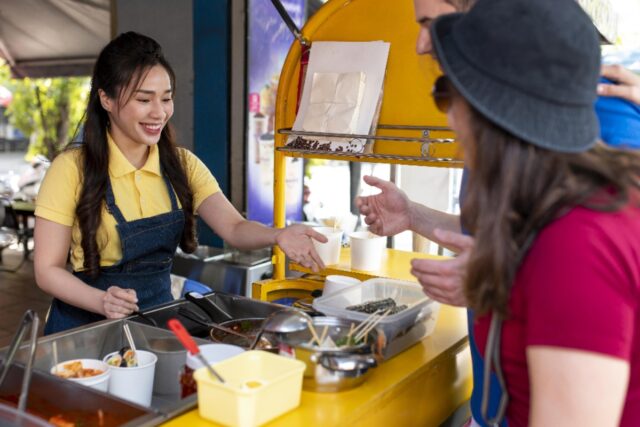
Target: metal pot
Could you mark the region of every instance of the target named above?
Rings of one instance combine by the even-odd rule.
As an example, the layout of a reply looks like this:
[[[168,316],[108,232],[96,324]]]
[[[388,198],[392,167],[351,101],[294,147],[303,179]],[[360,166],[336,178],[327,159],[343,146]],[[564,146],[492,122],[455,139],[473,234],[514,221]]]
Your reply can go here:
[[[212,341],[240,346],[247,349],[253,339],[260,330],[265,318],[243,318],[226,321],[219,324],[221,326],[235,330],[248,338],[243,338],[239,336],[228,333],[220,329],[212,328],[210,331],[210,337]],[[273,334],[265,333],[260,340],[256,349],[274,352],[277,352],[276,341]]]
[[[180,387],[179,378],[186,362],[187,352],[179,341],[173,337],[161,337],[149,339],[147,348],[154,353],[158,357],[154,379],[153,391],[158,394],[169,395],[179,395],[180,391]]]
[[[246,318],[241,318],[230,320],[220,323],[207,319],[187,306],[183,306],[178,309],[178,314],[183,317],[202,326],[209,328],[209,336],[213,342],[235,345],[247,349],[260,329],[265,319],[264,317]],[[277,352],[277,348],[273,344],[275,341],[269,339],[270,335],[267,334],[258,347],[258,349],[275,352]],[[207,310],[207,314],[211,317],[211,313]]]
[[[335,392],[353,388],[363,383],[371,373],[371,369],[377,366],[379,358],[376,352],[377,332],[371,331],[363,342],[357,345],[347,346],[331,349],[309,344],[312,337],[310,330],[301,331],[276,337],[280,344],[280,353],[292,356],[306,364],[303,380],[303,389],[318,392]],[[327,327],[326,335],[335,342],[345,340],[348,335],[352,325],[357,323],[348,320],[332,317],[313,317],[313,325],[320,336]]]

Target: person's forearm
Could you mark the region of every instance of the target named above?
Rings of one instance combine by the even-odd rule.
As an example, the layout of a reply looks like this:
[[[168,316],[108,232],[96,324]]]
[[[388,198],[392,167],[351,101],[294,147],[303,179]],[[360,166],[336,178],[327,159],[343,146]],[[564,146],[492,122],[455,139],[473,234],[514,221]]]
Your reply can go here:
[[[235,225],[232,232],[227,234],[226,241],[232,246],[239,249],[246,250],[257,249],[272,246],[276,244],[276,238],[280,230],[264,226],[258,222],[245,220]]]
[[[41,289],[56,298],[66,303],[86,310],[92,312],[104,315],[102,300],[104,292],[88,285],[63,268],[57,267],[50,267],[40,271],[36,268],[36,282]]]
[[[433,233],[435,229],[439,229],[461,233],[460,219],[459,215],[450,214],[430,208],[415,202],[411,202],[410,209],[410,227],[411,231],[415,232],[431,240],[436,240]]]

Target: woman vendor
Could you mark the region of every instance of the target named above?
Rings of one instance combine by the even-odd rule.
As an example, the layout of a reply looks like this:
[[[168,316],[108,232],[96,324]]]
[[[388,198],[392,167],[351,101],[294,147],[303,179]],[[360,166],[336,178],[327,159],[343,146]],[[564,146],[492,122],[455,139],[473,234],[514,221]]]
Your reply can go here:
[[[234,247],[247,250],[278,244],[290,258],[314,270],[324,267],[313,247],[312,238],[324,242],[326,238],[302,224],[276,230],[244,219],[222,193],[215,179],[203,163],[189,151],[178,147],[169,121],[174,112],[175,76],[158,43],[151,38],[130,31],[116,37],[101,52],[94,67],[81,144],[70,147],[53,161],[39,192],[36,209],[34,265],[37,285],[54,298],[45,328],[46,335],[107,318],[117,319],[171,300],[170,277],[173,256],[178,246],[187,253],[196,250],[196,214],[222,238]],[[66,269],[69,253],[73,272]]]

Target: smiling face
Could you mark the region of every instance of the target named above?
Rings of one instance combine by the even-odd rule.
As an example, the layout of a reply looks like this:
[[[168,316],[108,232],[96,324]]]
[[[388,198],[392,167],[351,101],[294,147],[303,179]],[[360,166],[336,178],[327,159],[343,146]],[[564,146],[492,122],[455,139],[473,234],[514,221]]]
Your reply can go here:
[[[110,132],[113,139],[123,152],[145,148],[157,144],[160,138],[162,130],[174,113],[173,94],[170,77],[165,68],[160,65],[156,65],[149,69],[146,75],[142,76],[138,87],[133,87],[134,82],[122,92],[122,96],[118,98],[109,98],[107,94],[101,90],[99,92],[101,104],[108,113],[110,122]]]
[[[433,49],[430,32],[431,23],[438,17],[442,15],[456,12],[456,8],[445,0],[414,0],[414,7],[416,20],[420,26],[420,30],[418,36],[416,44],[416,52],[420,55],[427,54],[431,54]]]

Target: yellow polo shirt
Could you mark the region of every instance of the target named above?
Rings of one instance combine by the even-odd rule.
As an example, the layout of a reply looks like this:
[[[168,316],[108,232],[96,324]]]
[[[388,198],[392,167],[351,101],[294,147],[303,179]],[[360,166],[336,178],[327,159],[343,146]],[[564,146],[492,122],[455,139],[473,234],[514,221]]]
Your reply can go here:
[[[165,182],[161,174],[158,146],[151,146],[148,158],[144,166],[138,170],[130,163],[109,136],[109,174],[116,203],[127,221],[154,216],[171,210],[171,203]],[[74,271],[83,270],[83,251],[81,247],[81,234],[75,212],[81,190],[80,179],[81,169],[79,149],[73,149],[62,153],[53,161],[43,181],[37,197],[35,215],[60,224],[72,227],[71,261]],[[220,190],[218,183],[206,166],[190,151],[180,148],[184,156],[187,176],[194,198],[194,211],[208,197]],[[106,202],[101,211],[102,220],[97,235],[97,239],[102,266],[109,266],[118,262],[122,256],[120,239],[116,229],[116,219],[106,211]]]

